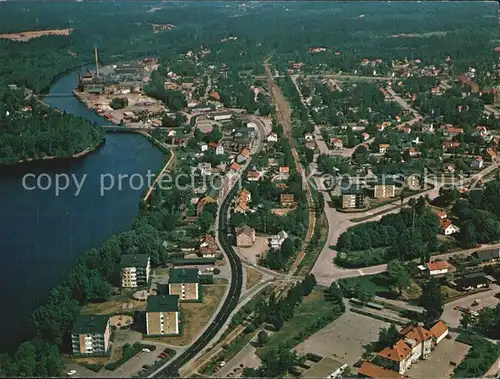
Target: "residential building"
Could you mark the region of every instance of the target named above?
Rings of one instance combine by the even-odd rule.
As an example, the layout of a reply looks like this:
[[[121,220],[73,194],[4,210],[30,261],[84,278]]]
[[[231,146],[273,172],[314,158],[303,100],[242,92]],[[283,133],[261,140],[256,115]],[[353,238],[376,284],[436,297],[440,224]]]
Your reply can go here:
[[[370,135],[368,133],[364,132],[360,135],[362,135],[364,141],[368,140],[370,137]]]
[[[104,315],[80,315],[75,320],[72,331],[72,352],[76,355],[105,355],[110,349],[110,324],[109,317]]]
[[[180,334],[179,327],[180,322],[179,299],[179,295],[156,295],[152,296],[149,296],[147,300],[146,313],[146,335],[176,335]]]
[[[455,149],[460,147],[460,142],[456,141],[444,141],[442,144],[443,151],[445,152],[452,151]]]
[[[295,205],[295,201],[294,196],[293,194],[281,194],[280,197],[280,202],[282,206],[287,207],[291,207]]]
[[[233,162],[230,167],[231,170],[235,172],[238,172],[241,168],[241,167],[237,162]]]
[[[213,120],[218,121],[224,121],[231,120],[232,116],[232,113],[221,113],[217,114],[212,114]]]
[[[276,235],[274,235],[270,238],[269,243],[271,248],[274,249],[280,249],[284,241],[289,237],[287,233],[286,232],[282,230]]]
[[[480,169],[482,169],[484,166],[484,161],[482,157],[476,157],[471,163],[471,168]]]
[[[363,190],[359,187],[353,187],[348,189],[342,190],[341,201],[342,199],[342,209],[361,209],[365,207],[364,196]]]
[[[276,133],[273,132],[269,134],[267,138],[267,142],[276,142],[278,141],[278,137]]]
[[[447,326],[444,322],[440,321],[438,321],[435,325],[431,327],[430,331],[433,336],[435,340],[435,344],[437,344],[448,335],[449,331]]]
[[[450,139],[463,133],[463,129],[461,128],[456,128],[452,126],[446,126],[443,131],[443,135],[448,138]]]
[[[448,236],[459,232],[460,228],[452,223],[452,221],[448,219],[441,219],[440,221],[439,219],[440,228],[440,232],[446,236]]]
[[[218,246],[214,237],[208,234],[206,234],[200,239],[198,247],[198,253],[201,257],[206,258],[213,258],[217,256],[218,248]]]
[[[391,183],[387,183],[385,184],[375,184],[374,189],[374,198],[378,199],[389,198],[395,197],[395,184]]]
[[[390,146],[389,144],[379,144],[379,153],[384,154],[386,153]]]
[[[419,174],[410,174],[410,175],[404,177],[405,186],[409,188],[411,190],[418,190],[422,188],[421,177]]]
[[[398,378],[402,379],[404,376],[395,371],[379,366],[367,361],[364,361],[358,371],[358,376],[362,377],[378,379],[383,378]]]
[[[487,262],[496,261],[500,260],[500,248],[495,248],[493,249],[483,250],[474,252],[472,255],[474,258],[479,259],[483,262]]]
[[[239,190],[235,198],[235,202],[234,211],[236,213],[246,213],[248,210],[248,204],[251,200],[251,192],[244,188]]]
[[[252,228],[245,224],[235,228],[236,242],[236,246],[241,247],[248,247],[252,246],[255,241],[255,229]]]
[[[259,181],[261,176],[261,173],[259,171],[251,170],[252,171],[248,171],[247,176],[247,180],[250,181]]]
[[[433,276],[446,274],[449,270],[449,265],[447,261],[436,261],[432,262],[427,262],[427,267],[429,275]]]
[[[150,264],[150,259],[149,255],[145,254],[126,254],[121,256],[120,266],[121,268],[121,283],[122,287],[129,288],[135,288],[147,284],[149,280],[150,271],[151,267]]]
[[[497,156],[496,152],[492,149],[491,148],[487,148],[485,151],[485,157],[488,161],[492,163],[497,161]]]
[[[455,281],[456,289],[462,291],[467,291],[480,288],[485,288],[489,287],[490,281],[483,272],[479,272],[477,273],[473,273],[465,275]]]
[[[399,334],[401,338],[392,346],[385,348],[377,354],[380,365],[396,372],[402,375],[417,359],[428,359],[434,346],[442,340],[447,332],[443,329],[446,325],[440,321],[433,326],[434,333],[419,325],[411,325],[401,330]]]
[[[330,145],[335,149],[341,149],[343,148],[343,144],[342,140],[336,137],[331,137],[330,140]]]
[[[197,167],[201,174],[201,175],[206,176],[210,176],[212,173],[212,168],[210,163],[206,163],[200,162]]]
[[[195,268],[188,268],[176,269],[174,268],[169,270],[169,274],[168,285],[170,295],[178,295],[180,301],[195,301],[200,299],[199,282],[198,270]]]

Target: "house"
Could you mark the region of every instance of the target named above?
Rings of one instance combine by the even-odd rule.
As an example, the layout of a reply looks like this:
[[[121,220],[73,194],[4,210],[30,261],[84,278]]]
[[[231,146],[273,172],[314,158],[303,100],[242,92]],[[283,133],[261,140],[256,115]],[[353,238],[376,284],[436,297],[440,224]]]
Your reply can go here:
[[[206,258],[213,258],[217,256],[218,248],[218,246],[214,237],[208,234],[206,234],[200,239],[198,247],[198,253],[201,257]]]
[[[448,219],[440,219],[439,222],[440,228],[440,232],[446,236],[454,234],[459,232],[460,228],[452,224],[452,221]]]
[[[389,144],[379,144],[379,153],[384,154],[386,153],[390,146]]]
[[[391,183],[387,182],[389,183],[383,183],[375,184],[374,187],[374,198],[378,199],[385,198],[390,198],[395,197],[395,184]]]
[[[476,129],[472,134],[472,136],[478,136],[484,138],[489,134],[488,129],[484,126],[479,126],[481,125],[477,126],[476,125]]]
[[[484,273],[480,272],[476,273],[468,274],[460,278],[455,281],[456,289],[460,291],[468,291],[473,289],[484,288],[489,287],[490,282]]]
[[[434,338],[435,342],[435,344],[437,344],[441,341],[448,335],[449,331],[447,326],[444,322],[440,321],[438,321],[435,325],[430,328],[430,331]]]
[[[387,369],[383,367],[379,366],[367,361],[364,361],[358,371],[358,375],[359,377],[379,379],[382,378],[404,378],[404,376],[395,371]]]
[[[249,190],[243,188],[239,190],[235,198],[235,202],[234,211],[236,213],[246,213],[248,210],[248,204],[251,200],[251,194]]]
[[[405,328],[399,332],[401,338],[393,346],[385,348],[377,354],[378,359],[381,365],[398,373],[403,374],[413,363],[419,359],[428,359],[433,345],[433,337],[431,333],[421,326],[416,326],[412,325]]]
[[[214,121],[224,121],[231,120],[232,116],[232,113],[218,113],[220,114],[216,114],[212,115]]]
[[[255,229],[252,228],[245,224],[235,228],[236,242],[236,246],[241,247],[251,247],[255,241]]]
[[[342,209],[361,209],[365,207],[363,190],[359,187],[354,187],[342,190],[341,201],[342,199]]]
[[[222,144],[220,143],[211,142],[208,144],[208,148],[216,150],[215,151],[216,155],[223,155],[224,153],[224,148]]]
[[[330,143],[334,149],[341,149],[343,148],[343,144],[342,140],[336,137],[331,137],[330,139]]]
[[[253,122],[248,122],[246,125],[246,127],[252,129],[256,129],[257,127],[257,125]]]
[[[282,229],[277,235],[271,236],[270,240],[269,241],[270,247],[273,249],[280,249],[284,241],[288,238],[288,234],[284,231]]]
[[[370,137],[370,135],[368,133],[364,132],[361,134],[364,141],[368,140]]]
[[[267,136],[267,142],[276,142],[278,141],[278,137],[276,133],[273,132],[271,133]]]
[[[444,141],[442,144],[442,148],[444,152],[446,152],[452,149],[459,148],[460,146],[460,142],[456,141]]]
[[[235,172],[238,172],[239,171],[241,167],[238,163],[234,162],[233,162],[230,167],[231,170]]]
[[[102,315],[78,315],[74,323],[71,336],[72,344],[72,351],[74,355],[97,355],[106,354],[110,349],[110,337],[111,333],[110,328],[110,321],[108,316]]]
[[[463,129],[461,128],[456,128],[452,126],[446,126],[443,131],[443,134],[444,136],[449,138],[450,139],[459,135],[463,133]]]
[[[456,170],[456,165],[453,163],[447,163],[443,165],[444,172],[445,171],[449,173],[454,173]]]
[[[148,297],[146,308],[146,335],[154,336],[157,335],[176,335],[180,334],[179,326],[180,322],[179,297],[178,295],[154,295]]]
[[[304,136],[306,142],[310,142],[314,141],[314,138],[312,134],[310,133],[306,133]]]
[[[471,163],[471,168],[480,169],[482,169],[484,166],[484,161],[482,157],[476,157]]]
[[[178,295],[180,301],[196,301],[200,299],[199,282],[198,270],[195,268],[188,268],[176,269],[174,268],[169,270],[168,286],[170,295]]]
[[[436,212],[436,216],[437,216],[439,220],[443,220],[447,219],[447,214],[443,211],[438,211]]]
[[[439,86],[434,86],[436,87],[432,87],[430,92],[431,92],[432,95],[441,95],[441,90]]]
[[[259,171],[251,170],[252,171],[248,171],[247,176],[247,180],[250,181],[259,181],[261,176],[261,173]]]
[[[489,262],[496,261],[500,260],[500,248],[494,248],[496,249],[492,249],[477,251],[472,254],[472,258],[473,257],[482,261],[483,262]]]
[[[419,155],[417,149],[413,147],[411,147],[406,150],[406,151],[410,157],[415,157]]]
[[[447,261],[436,261],[432,262],[428,262],[427,265],[426,264],[429,275],[433,276],[446,274],[449,270],[449,265]]]
[[[292,194],[281,194],[280,197],[280,202],[282,206],[287,207],[291,207],[295,204],[294,195]]]
[[[145,254],[126,254],[121,256],[120,266],[121,268],[121,286],[125,288],[135,288],[144,285],[148,284],[151,266],[150,265],[150,259],[149,255]]]
[[[213,91],[209,94],[209,98],[216,101],[220,102],[220,96],[218,92],[214,91]]]
[[[492,149],[491,148],[487,148],[485,152],[485,157],[488,161],[492,163],[497,161],[497,156],[496,152]]]
[[[421,175],[417,174],[409,174],[411,175],[404,176],[404,180],[405,186],[411,190],[418,190],[423,187],[422,186],[421,179]]]
[[[212,173],[211,164],[206,162],[204,163],[200,162],[197,167],[200,171],[201,175],[206,176],[210,176]]]
[[[202,152],[206,152],[208,149],[208,144],[206,143],[200,143],[200,151]]]

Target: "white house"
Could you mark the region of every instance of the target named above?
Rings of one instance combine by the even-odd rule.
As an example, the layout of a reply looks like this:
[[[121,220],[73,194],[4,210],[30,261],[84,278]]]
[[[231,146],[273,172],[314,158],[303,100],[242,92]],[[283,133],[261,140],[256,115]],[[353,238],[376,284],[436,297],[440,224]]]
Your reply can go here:
[[[280,249],[284,241],[288,238],[288,234],[284,231],[283,230],[278,233],[278,234],[271,237],[270,240],[270,245],[272,249]]]
[[[201,142],[200,147],[201,152],[204,152],[208,150],[208,144],[204,143],[202,143]]]
[[[248,122],[246,125],[246,127],[252,129],[256,129],[257,127],[257,125],[256,124],[252,122]]]
[[[452,224],[451,220],[447,219],[441,219],[440,222],[440,232],[446,236],[454,234],[460,232],[460,228]]]
[[[305,133],[304,139],[305,137],[305,141],[310,142],[314,140],[314,138],[312,134],[311,133],[307,133],[306,135]]]
[[[276,133],[273,132],[269,134],[267,138],[267,142],[276,142],[278,141],[278,137]]]
[[[226,113],[222,114],[217,114],[213,116],[213,119],[216,121],[221,121],[230,120],[232,118],[232,114],[230,113]]]
[[[449,270],[449,266],[448,262],[444,261],[433,261],[435,262],[431,262],[427,263],[427,269],[429,273],[429,275],[433,276],[446,274]]]
[[[197,168],[199,169],[202,175],[206,176],[211,175],[212,172],[210,163],[199,163]]]
[[[220,155],[224,154],[224,148],[222,144],[218,144],[216,148],[215,147],[216,155]]]
[[[447,326],[442,321],[438,321],[430,330],[431,333],[435,339],[435,344],[437,344],[441,341],[448,335],[449,331]]]

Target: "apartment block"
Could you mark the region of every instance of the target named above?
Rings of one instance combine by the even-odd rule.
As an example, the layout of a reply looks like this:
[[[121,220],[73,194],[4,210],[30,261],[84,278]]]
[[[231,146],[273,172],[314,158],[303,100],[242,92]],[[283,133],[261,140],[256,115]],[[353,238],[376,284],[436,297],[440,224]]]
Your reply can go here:
[[[383,198],[390,198],[395,197],[395,184],[376,184],[374,187],[374,198],[378,199]]]
[[[169,272],[169,280],[168,284],[169,288],[169,295],[178,295],[181,302],[182,301],[195,301],[200,299],[199,282],[199,276],[197,268],[188,268],[184,269],[171,269]]]
[[[361,188],[352,188],[351,189],[343,190],[341,198],[342,202],[342,209],[360,209],[365,207],[364,200],[364,194]]]
[[[72,350],[74,355],[97,355],[106,354],[110,348],[110,324],[108,316],[100,315],[79,315],[74,324],[72,332]]]
[[[146,312],[146,335],[177,335],[180,333],[179,328],[180,321],[179,302],[179,295],[156,295],[154,296],[149,296],[147,301]]]
[[[126,255],[122,255],[120,264],[121,270],[121,279],[122,287],[131,288],[135,288],[147,284],[149,280],[150,270],[151,268],[149,255],[145,254],[128,254]]]

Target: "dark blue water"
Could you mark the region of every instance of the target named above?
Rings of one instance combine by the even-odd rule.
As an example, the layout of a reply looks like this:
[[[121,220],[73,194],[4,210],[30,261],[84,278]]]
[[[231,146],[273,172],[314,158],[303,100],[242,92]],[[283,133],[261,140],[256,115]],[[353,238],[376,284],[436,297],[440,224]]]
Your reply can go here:
[[[86,250],[98,246],[111,235],[129,228],[138,212],[138,204],[143,190],[135,190],[130,187],[128,179],[123,180],[121,189],[116,185],[114,189],[106,192],[101,196],[101,175],[111,174],[105,177],[105,183],[110,184],[112,175],[117,184],[119,174],[139,174],[145,178],[148,171],[156,172],[161,168],[165,155],[140,135],[111,133],[106,135],[106,143],[97,151],[84,158],[75,160],[34,162],[0,170],[0,253],[2,259],[0,281],[2,308],[0,315],[0,351],[12,350],[22,339],[31,337],[28,329],[30,311],[46,299],[48,292],[66,277],[79,256]],[[22,180],[26,174],[48,174],[41,183],[45,187],[49,176],[53,182],[57,174],[75,175],[79,182],[87,175],[79,195],[75,196],[78,187],[73,183],[56,197],[55,188],[47,190],[24,190]],[[46,98],[44,102],[103,125],[107,122],[88,110],[75,97]],[[51,88],[51,93],[70,93],[76,84],[76,70],[58,79]],[[36,185],[36,180],[31,175],[26,182],[30,188]],[[137,187],[140,181],[136,179],[131,186]]]

